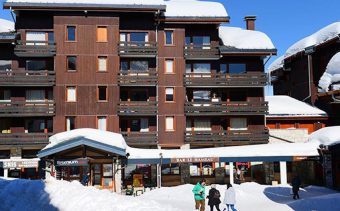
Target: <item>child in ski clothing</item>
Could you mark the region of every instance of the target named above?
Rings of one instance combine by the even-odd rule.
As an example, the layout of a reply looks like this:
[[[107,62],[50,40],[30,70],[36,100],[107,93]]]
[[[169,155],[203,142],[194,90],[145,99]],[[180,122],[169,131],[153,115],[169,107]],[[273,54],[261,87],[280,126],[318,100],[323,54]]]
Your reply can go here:
[[[230,207],[232,211],[236,211],[236,208],[235,210],[234,206],[236,202],[235,190],[234,189],[230,183],[227,183],[227,188],[225,192],[224,203],[225,205],[226,203],[227,209],[229,211],[229,207]],[[226,210],[225,208],[224,210]]]
[[[197,210],[204,211],[205,209],[205,181],[204,179],[202,180],[196,184],[192,191],[194,193],[195,205],[195,209]]]
[[[214,207],[215,206],[217,210],[218,211],[220,211],[219,206],[220,202],[221,204],[220,197],[220,192],[216,189],[216,185],[212,183],[211,188],[209,191],[209,195],[206,197],[210,200],[208,200],[208,205],[210,206],[210,210],[213,211]]]

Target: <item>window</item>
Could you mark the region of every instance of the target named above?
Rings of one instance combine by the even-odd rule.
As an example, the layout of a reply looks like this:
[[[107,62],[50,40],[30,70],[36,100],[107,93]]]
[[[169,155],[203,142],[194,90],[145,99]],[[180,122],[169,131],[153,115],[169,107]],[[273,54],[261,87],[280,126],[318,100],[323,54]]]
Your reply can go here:
[[[29,102],[35,102],[44,101],[45,99],[45,90],[26,90],[26,101]]]
[[[69,102],[76,102],[76,97],[77,99],[76,94],[76,87],[72,86],[70,86],[66,88],[67,90],[66,97],[66,101]]]
[[[98,26],[97,29],[97,42],[107,42],[107,27],[105,26]]]
[[[105,56],[99,56],[98,59],[98,70],[99,72],[103,72],[107,71],[107,57]]]
[[[174,131],[175,127],[174,129],[174,118],[173,116],[169,116],[165,118],[165,127],[166,131]]]
[[[101,116],[97,117],[97,126],[99,130],[106,131],[107,129],[107,118],[104,116]]]
[[[148,42],[148,33],[144,32],[131,32],[130,35],[130,41],[133,42],[141,42],[139,43],[134,43],[140,45],[144,42]]]
[[[47,66],[46,61],[40,60],[27,60],[26,63],[26,70],[30,70],[28,71],[35,70],[47,70]]]
[[[67,71],[76,71],[76,56],[67,56]]]
[[[220,64],[220,73],[222,74],[226,74],[227,72],[227,65],[225,64]]]
[[[26,37],[27,45],[46,45],[46,32],[30,31],[28,32],[26,32]]]
[[[245,73],[246,71],[246,64],[229,64],[229,73],[232,74],[236,74]]]
[[[165,99],[166,97],[165,101],[168,102],[173,102],[174,100],[174,88],[165,88]]]
[[[173,45],[173,31],[165,31],[165,45]]]
[[[0,150],[0,159],[9,159],[11,154],[10,150]]]
[[[107,101],[107,86],[98,86],[98,101]]]
[[[67,30],[66,39],[68,41],[76,41],[76,26],[67,26]]]
[[[162,175],[179,175],[180,173],[180,171],[179,164],[163,164],[162,167],[162,171],[161,169]]]
[[[0,60],[0,70],[11,70],[12,68],[12,61],[10,60]]]
[[[208,118],[207,120],[203,119],[195,119],[194,122],[194,131],[211,131],[211,122]]]
[[[211,100],[211,96],[210,98],[211,94],[210,91],[201,90],[199,91],[193,91],[193,96],[194,102],[210,102]]]
[[[230,130],[247,130],[247,119],[245,118],[231,118],[230,121]]]
[[[194,48],[206,49],[210,49],[210,37],[208,36],[193,36],[192,40],[194,45]]]
[[[148,71],[148,61],[131,61],[130,64],[130,69],[133,71]]]
[[[194,64],[193,65],[193,72],[196,73],[211,73],[211,65],[207,63],[196,63]]]
[[[11,101],[11,94],[10,90],[4,90],[0,89],[0,101]]]
[[[174,60],[172,59],[166,59],[165,62],[165,73],[174,73]]]
[[[75,117],[66,117],[66,131],[72,130],[75,129]]]

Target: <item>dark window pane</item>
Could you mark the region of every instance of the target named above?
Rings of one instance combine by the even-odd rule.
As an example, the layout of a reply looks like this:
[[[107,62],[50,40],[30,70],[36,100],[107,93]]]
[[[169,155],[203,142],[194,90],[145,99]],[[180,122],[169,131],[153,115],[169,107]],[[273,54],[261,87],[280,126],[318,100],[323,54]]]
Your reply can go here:
[[[190,45],[191,42],[190,37],[185,37],[185,43],[186,45]]]
[[[193,98],[195,102],[205,102],[209,101],[207,102],[211,101],[211,97],[209,96],[211,96],[210,91],[193,91]]]
[[[144,42],[147,42],[147,33],[130,33],[130,41],[133,42],[138,42],[136,43],[131,43],[134,44],[138,44],[140,46],[144,46]]]
[[[46,65],[46,61],[39,61],[30,60],[26,61],[26,70],[45,70],[47,69]]]
[[[50,43],[54,43],[54,32],[48,32],[48,42]]]
[[[171,31],[167,31],[165,32],[166,36],[166,44],[169,45],[173,44],[173,32]]]
[[[193,44],[196,45],[209,45],[210,43],[210,37],[208,36],[193,36]]]
[[[10,150],[0,150],[0,159],[9,159],[10,157]]]
[[[67,26],[67,40],[70,41],[75,41],[76,39],[76,27],[74,26]]]
[[[105,86],[99,86],[98,89],[98,93],[99,91],[98,96],[100,101],[106,101],[107,99],[106,100],[107,96],[107,87]]]
[[[246,71],[246,64],[229,64],[229,73],[232,74],[245,73]]]
[[[68,117],[69,119],[69,129],[71,130],[75,129],[75,117]]]
[[[220,64],[220,73],[225,74],[227,73],[227,65],[225,64]]]
[[[131,70],[138,71],[147,71],[148,69],[148,61],[131,61],[130,66],[131,66]]]
[[[121,71],[124,75],[127,74],[127,73],[129,69],[128,62],[126,61],[121,61],[120,64],[120,69]]]
[[[76,56],[68,56],[67,59],[67,70],[76,70]]]
[[[140,131],[141,127],[140,126],[140,121],[138,120],[132,120],[131,123],[131,131]]]

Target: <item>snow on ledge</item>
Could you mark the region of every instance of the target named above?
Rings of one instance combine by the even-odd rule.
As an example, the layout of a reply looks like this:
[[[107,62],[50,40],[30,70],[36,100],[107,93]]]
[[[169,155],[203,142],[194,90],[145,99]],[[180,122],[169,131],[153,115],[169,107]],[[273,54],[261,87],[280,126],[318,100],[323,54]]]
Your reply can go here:
[[[164,5],[164,1],[162,0],[7,0],[6,3],[27,3],[46,4],[90,4],[117,5]]]
[[[329,62],[326,68],[326,70],[322,76],[319,81],[319,87],[318,91],[321,92],[328,92],[329,90],[329,86],[334,83],[340,82],[340,52],[339,52],[333,56]],[[340,87],[339,85],[337,86],[332,87],[336,89],[333,90],[337,90],[340,89]]]
[[[270,64],[268,68],[268,73],[272,73],[270,72],[280,69],[284,67],[284,55],[283,55],[279,57]]]
[[[311,134],[309,138],[307,143],[313,143],[322,144],[328,146],[337,145],[335,144],[340,144],[340,126],[333,126],[331,127],[326,127],[316,131]]]
[[[3,19],[0,18],[0,32],[7,32],[14,31],[14,22],[13,22]]]

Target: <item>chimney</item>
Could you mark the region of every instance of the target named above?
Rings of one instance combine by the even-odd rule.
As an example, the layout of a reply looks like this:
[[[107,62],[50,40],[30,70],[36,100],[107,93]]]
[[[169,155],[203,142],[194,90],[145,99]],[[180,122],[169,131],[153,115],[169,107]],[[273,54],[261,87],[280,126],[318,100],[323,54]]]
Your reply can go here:
[[[247,16],[243,19],[246,21],[246,26],[247,30],[255,30],[255,24],[256,16]]]

